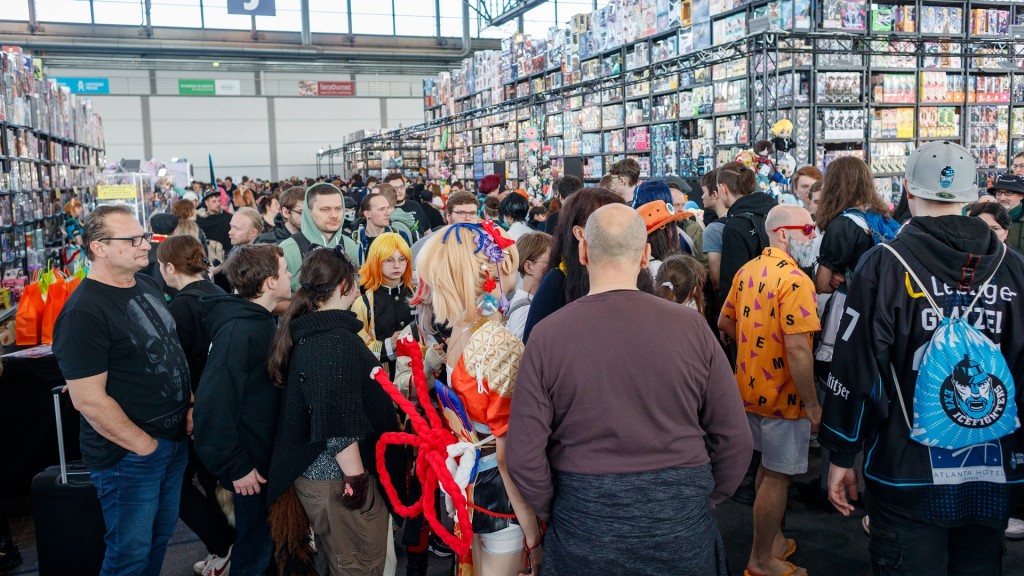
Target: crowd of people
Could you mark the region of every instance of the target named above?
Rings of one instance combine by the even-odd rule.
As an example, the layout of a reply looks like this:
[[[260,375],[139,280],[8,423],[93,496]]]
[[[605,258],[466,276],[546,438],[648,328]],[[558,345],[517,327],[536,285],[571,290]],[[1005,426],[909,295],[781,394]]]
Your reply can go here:
[[[53,349],[82,420],[81,446],[108,523],[103,574],[158,574],[179,517],[198,535],[210,554],[195,565],[196,574],[395,574],[397,546],[405,549],[407,575],[426,574],[430,556],[449,555],[458,574],[731,574],[713,509],[740,490],[753,492],[753,536],[744,575],[801,575],[797,541],[783,532],[793,477],[807,473],[812,442],[821,445],[821,480],[800,490],[850,516],[854,501],[865,496],[871,561],[875,574],[999,574],[1006,537],[1024,537],[1018,489],[1024,478],[1024,439],[1017,414],[1024,363],[1024,340],[1014,328],[1024,312],[1018,295],[1024,292],[1024,157],[980,196],[976,164],[967,150],[951,142],[932,142],[911,153],[897,206],[877,194],[869,167],[855,156],[796,171],[790,198],[781,203],[758,185],[754,170],[741,162],[724,163],[691,185],[676,176],[642,181],[639,164],[629,158],[613,164],[599,187],[563,175],[544,204],[487,176],[474,192],[411,181],[402,173],[363,179],[197,184],[144,226],[123,206],[98,206],[77,232],[91,269],[57,320]],[[443,416],[443,433],[422,429],[425,414]]]

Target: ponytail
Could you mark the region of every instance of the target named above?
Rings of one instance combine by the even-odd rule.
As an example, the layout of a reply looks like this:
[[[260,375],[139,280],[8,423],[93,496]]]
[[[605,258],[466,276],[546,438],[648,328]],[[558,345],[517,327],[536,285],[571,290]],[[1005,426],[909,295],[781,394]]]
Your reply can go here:
[[[272,383],[277,386],[283,388],[287,383],[289,361],[293,341],[290,326],[292,320],[316,310],[316,305],[305,288],[300,287],[293,295],[289,307],[281,318],[279,325],[272,344],[268,361],[268,370]]]
[[[728,187],[730,193],[734,196],[745,196],[755,192],[757,188],[755,171],[743,163],[734,161],[725,164],[717,169],[717,182],[719,186],[724,185]]]
[[[344,294],[356,284],[356,268],[343,249],[343,245],[339,243],[338,248],[318,248],[310,252],[303,261],[299,271],[299,277],[303,279],[298,290],[293,295],[290,305],[281,319],[271,347],[268,363],[268,373],[273,384],[282,388],[287,385],[290,357],[293,341],[290,324],[292,320],[316,311],[333,296],[339,287]]]

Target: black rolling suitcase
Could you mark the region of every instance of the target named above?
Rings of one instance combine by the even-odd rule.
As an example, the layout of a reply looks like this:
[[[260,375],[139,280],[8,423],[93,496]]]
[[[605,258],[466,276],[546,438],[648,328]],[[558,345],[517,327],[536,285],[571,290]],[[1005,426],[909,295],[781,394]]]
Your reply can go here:
[[[53,388],[60,464],[51,466],[34,477],[31,487],[31,496],[40,576],[94,576],[99,575],[105,552],[104,536],[105,524],[96,491],[90,479],[88,470],[80,460],[66,464],[62,426],[60,396],[63,386]]]

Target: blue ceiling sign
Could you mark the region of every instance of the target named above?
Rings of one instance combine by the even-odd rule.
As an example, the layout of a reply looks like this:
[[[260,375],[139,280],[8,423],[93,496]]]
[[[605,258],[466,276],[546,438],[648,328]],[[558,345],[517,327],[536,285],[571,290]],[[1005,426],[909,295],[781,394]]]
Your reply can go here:
[[[254,16],[276,16],[276,11],[275,0],[228,0],[227,6],[229,14],[247,15]]]

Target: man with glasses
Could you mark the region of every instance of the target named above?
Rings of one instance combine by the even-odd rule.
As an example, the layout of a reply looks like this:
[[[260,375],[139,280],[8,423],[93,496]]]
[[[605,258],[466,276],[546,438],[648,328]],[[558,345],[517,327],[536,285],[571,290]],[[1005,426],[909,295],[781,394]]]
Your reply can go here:
[[[626,158],[611,165],[608,174],[613,177],[610,183],[611,189],[625,199],[626,204],[632,205],[634,200],[635,191],[640,183],[640,165],[634,158]]]
[[[272,243],[279,244],[301,230],[303,207],[303,202],[306,190],[301,187],[290,187],[281,194],[279,199],[281,211],[275,218],[275,224],[274,229],[261,235],[256,243]]]
[[[188,456],[186,433],[190,431],[190,384],[188,364],[177,337],[174,320],[166,308],[164,297],[156,281],[138,272],[148,265],[152,234],[144,232],[132,209],[118,204],[97,207],[84,223],[83,242],[90,265],[89,274],[67,301],[55,325],[53,350],[67,383],[67,390],[81,417],[80,444],[102,507],[106,528],[103,574],[159,574],[168,544],[177,524],[181,487]]]
[[[1021,201],[1024,197],[1024,177],[1017,175],[1006,174],[999,177],[995,184],[988,189],[989,193],[994,195],[997,201],[1005,207],[1009,213],[1011,220],[1011,227],[1005,242],[1020,251],[1024,246],[1024,206]],[[1023,165],[1019,172],[1024,172],[1024,158],[1018,156],[1013,163],[1014,174],[1018,174],[1018,164]]]
[[[792,477],[807,471],[810,432],[817,430],[821,415],[813,378],[812,335],[821,329],[816,310],[814,283],[801,269],[813,265],[815,226],[810,215],[803,207],[781,205],[770,210],[764,223],[770,242],[760,255],[743,265],[735,275],[718,322],[718,328],[737,344],[736,379],[753,437],[754,449],[762,452],[754,510],[754,538],[747,569],[752,574],[798,573],[803,571],[786,561],[796,548],[796,542],[783,536],[781,529]]]
[[[1011,166],[1013,175],[1019,177],[1024,177],[1024,152],[1020,152],[1013,157],[1012,164]]]
[[[395,189],[396,195],[395,208],[403,211],[412,215],[415,225],[410,227],[419,235],[426,236],[430,230],[429,220],[422,206],[417,202],[408,196],[414,186],[401,172],[394,172],[385,177],[384,183],[389,184]]]
[[[476,224],[479,220],[478,212],[479,210],[479,202],[476,195],[472,193],[460,190],[451,193],[448,198],[444,214],[447,224],[465,223],[466,224]],[[428,238],[424,237],[413,244],[411,248],[414,264],[419,251],[425,244]]]

